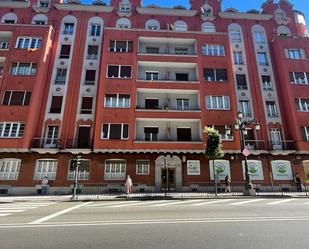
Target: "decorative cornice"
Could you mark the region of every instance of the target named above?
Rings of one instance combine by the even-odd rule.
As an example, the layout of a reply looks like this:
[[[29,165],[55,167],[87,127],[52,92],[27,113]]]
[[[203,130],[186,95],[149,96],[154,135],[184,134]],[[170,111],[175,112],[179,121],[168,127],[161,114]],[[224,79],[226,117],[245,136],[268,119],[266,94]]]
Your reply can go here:
[[[234,19],[241,19],[256,20],[267,21],[273,18],[273,15],[265,14],[246,13],[241,13],[225,12],[220,12],[219,15],[221,18]]]
[[[138,7],[136,9],[139,14],[152,15],[156,15],[175,16],[185,16],[190,17],[195,16],[198,12],[195,10],[185,10],[181,9],[165,8],[142,8]]]
[[[14,1],[0,1],[0,7],[5,8],[29,8],[30,6],[30,2]]]
[[[35,5],[31,7],[33,8],[32,9],[37,13],[47,13],[51,10],[49,9],[51,8],[41,7]]]
[[[59,10],[76,11],[96,12],[102,12],[109,13],[113,11],[114,9],[114,7],[108,6],[92,5],[88,5],[82,4],[84,5],[76,4],[55,4],[55,8]]]

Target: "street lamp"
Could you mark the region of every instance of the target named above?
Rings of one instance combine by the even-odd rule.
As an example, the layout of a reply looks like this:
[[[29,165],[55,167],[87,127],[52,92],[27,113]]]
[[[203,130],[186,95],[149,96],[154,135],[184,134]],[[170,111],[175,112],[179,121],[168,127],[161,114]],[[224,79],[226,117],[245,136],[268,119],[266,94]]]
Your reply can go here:
[[[248,160],[249,152],[246,148],[245,137],[248,133],[248,129],[247,131],[248,126],[254,126],[256,131],[260,131],[260,125],[255,119],[251,120],[243,120],[243,113],[239,111],[238,116],[238,117],[235,122],[231,125],[226,126],[226,132],[229,136],[231,133],[231,129],[233,125],[235,130],[239,130],[240,134],[241,150],[243,154],[245,157],[245,173],[246,187],[246,191],[243,193],[246,195],[254,195],[253,187],[251,181],[248,168]]]
[[[78,155],[76,161],[75,167],[73,168],[75,168],[75,172],[74,183],[73,193],[72,200],[77,199],[77,193],[78,179],[78,175],[79,167],[80,167],[82,163],[82,159],[81,155]]]

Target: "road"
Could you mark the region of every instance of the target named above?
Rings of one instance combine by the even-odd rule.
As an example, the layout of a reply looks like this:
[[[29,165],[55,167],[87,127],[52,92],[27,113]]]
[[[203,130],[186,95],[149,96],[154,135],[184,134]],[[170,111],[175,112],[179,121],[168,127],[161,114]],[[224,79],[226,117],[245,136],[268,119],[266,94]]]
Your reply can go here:
[[[18,202],[0,204],[0,249],[52,249],[91,249],[182,249],[243,249],[309,249],[309,199],[304,198],[278,199],[265,199],[261,198],[245,199],[239,198],[235,199],[206,199],[184,200],[123,201],[75,202],[36,201]]]

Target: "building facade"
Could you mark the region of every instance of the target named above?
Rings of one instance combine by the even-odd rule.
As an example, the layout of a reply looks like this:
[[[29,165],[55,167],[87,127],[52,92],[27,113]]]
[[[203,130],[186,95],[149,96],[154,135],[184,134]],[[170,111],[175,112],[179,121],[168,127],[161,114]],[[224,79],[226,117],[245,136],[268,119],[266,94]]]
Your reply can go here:
[[[40,187],[41,181],[46,175],[49,180],[49,193],[70,193],[74,177],[74,167],[77,155],[82,155],[83,161],[78,176],[81,185],[88,186],[100,185],[104,191],[122,190],[127,174],[133,179],[135,191],[161,191],[168,182],[169,191],[197,191],[213,181],[215,170],[222,179],[228,174],[235,184],[244,185],[244,157],[241,152],[241,141],[239,131],[232,129],[232,133],[227,133],[227,128],[231,126],[241,111],[244,120],[256,120],[261,126],[260,131],[248,125],[244,142],[250,153],[248,160],[251,179],[256,186],[263,187],[285,185],[294,186],[293,175],[299,173],[304,181],[309,179],[309,40],[304,15],[298,11],[286,0],[276,3],[272,0],[265,1],[260,12],[254,9],[243,14],[232,8],[222,11],[220,0],[192,0],[190,10],[179,6],[172,8],[162,8],[156,5],[142,6],[141,0],[112,0],[108,6],[99,0],[90,5],[81,4],[78,0],[41,0],[15,1],[0,1],[0,194],[34,194]],[[224,157],[215,161],[214,166],[204,155],[206,137],[202,130],[206,126],[212,126],[219,131],[223,143]]]

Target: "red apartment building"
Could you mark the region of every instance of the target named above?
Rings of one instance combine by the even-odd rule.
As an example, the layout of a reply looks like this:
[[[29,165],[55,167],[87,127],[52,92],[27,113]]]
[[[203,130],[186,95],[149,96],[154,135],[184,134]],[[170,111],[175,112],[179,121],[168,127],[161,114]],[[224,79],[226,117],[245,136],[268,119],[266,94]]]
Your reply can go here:
[[[229,174],[233,182],[244,183],[243,160],[239,131],[233,129],[230,135],[225,130],[236,120],[238,112],[242,112],[244,120],[256,119],[262,128],[258,131],[249,125],[244,141],[251,154],[248,159],[252,182],[262,187],[282,184],[293,185],[293,174],[299,173],[304,181],[309,178],[309,40],[304,15],[294,9],[288,0],[282,0],[275,4],[273,0],[266,0],[261,11],[251,10],[243,14],[232,8],[221,10],[221,0],[192,0],[190,10],[179,6],[172,8],[162,8],[156,5],[142,6],[141,0],[112,0],[109,6],[98,0],[91,5],[85,5],[76,0],[70,0],[66,3],[61,0],[7,0],[0,3],[0,194],[27,194],[36,193],[43,177],[47,176],[49,180],[49,193],[70,193],[74,176],[71,166],[79,153],[83,157],[83,166],[78,174],[81,185],[100,184],[105,191],[121,189],[128,174],[132,177],[136,191],[161,191],[165,184],[164,176],[168,176],[170,190],[181,191],[202,190],[205,184],[213,181],[213,166],[204,156],[205,143],[204,126],[214,126],[221,134],[225,156],[214,163],[221,178]]]

